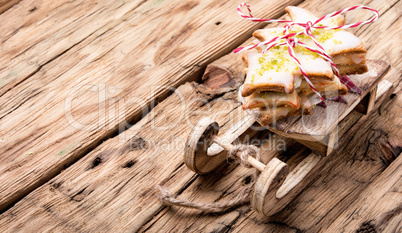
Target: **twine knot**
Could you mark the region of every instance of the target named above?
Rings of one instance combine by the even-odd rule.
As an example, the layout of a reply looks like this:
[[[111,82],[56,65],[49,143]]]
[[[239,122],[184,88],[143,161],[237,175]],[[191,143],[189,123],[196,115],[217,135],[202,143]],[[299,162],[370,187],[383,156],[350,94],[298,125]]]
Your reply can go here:
[[[248,156],[254,157],[255,159],[260,160],[260,155],[259,150],[256,146],[252,145],[248,145],[241,144],[233,146],[233,149],[228,152],[228,161],[233,160],[238,160],[240,164],[241,165],[248,168],[252,167],[248,161]],[[237,155],[237,156],[234,155],[238,154]]]
[[[310,33],[311,31],[312,26],[313,28],[313,23],[311,21],[307,21],[305,25],[305,28],[306,32]]]
[[[289,44],[293,47],[299,46],[298,45],[298,40],[295,36],[294,38],[288,38],[289,42]]]

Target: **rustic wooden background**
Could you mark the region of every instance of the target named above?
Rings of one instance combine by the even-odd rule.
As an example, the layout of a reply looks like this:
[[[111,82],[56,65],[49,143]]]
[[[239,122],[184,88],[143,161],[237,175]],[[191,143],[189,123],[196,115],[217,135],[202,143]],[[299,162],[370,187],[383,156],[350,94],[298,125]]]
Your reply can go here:
[[[236,61],[229,52],[249,39],[253,30],[267,25],[252,23],[239,17],[235,10],[241,1],[121,0],[84,1],[0,0],[0,39],[1,43],[0,80],[0,232],[86,232],[131,231],[274,232],[358,232],[402,232],[402,158],[397,156],[401,153],[402,97],[400,89],[401,71],[401,2],[394,0],[349,1],[311,0],[249,0],[255,15],[264,18],[283,18],[286,5],[301,5],[319,16],[360,3],[378,9],[381,15],[377,22],[353,30],[364,42],[368,50],[367,58],[380,59],[392,64],[385,78],[394,84],[394,89],[376,111],[361,120],[362,115],[355,111],[341,123],[341,130],[355,133],[347,143],[323,169],[315,180],[280,213],[266,220],[245,205],[225,214],[206,214],[198,211],[162,206],[157,199],[154,185],[162,184],[181,197],[202,202],[230,199],[250,181],[253,171],[233,164],[224,170],[210,176],[197,176],[183,165],[182,154],[183,145],[192,125],[203,116],[209,116],[219,121],[223,133],[244,115],[234,96],[241,79],[235,74],[219,85],[210,80],[202,82],[201,77],[208,64]],[[250,130],[244,137],[252,140],[271,139],[260,143],[261,147],[285,141],[287,150],[264,150],[264,160],[277,156],[287,161],[297,160],[311,153],[299,144],[267,132]],[[346,14],[348,22],[362,21],[371,15],[360,11]],[[177,87],[178,91],[172,94],[172,90],[165,87]]]

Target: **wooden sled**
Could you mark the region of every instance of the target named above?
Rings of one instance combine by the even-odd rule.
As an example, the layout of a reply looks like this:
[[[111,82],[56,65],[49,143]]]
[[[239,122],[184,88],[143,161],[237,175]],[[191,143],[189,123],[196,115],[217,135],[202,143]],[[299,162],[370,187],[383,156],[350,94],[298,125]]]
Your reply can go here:
[[[367,60],[369,72],[361,75],[350,75],[349,77],[362,91],[362,95],[350,93],[344,96],[349,104],[327,101],[328,108],[314,107],[312,115],[289,117],[278,121],[273,125],[266,127],[271,131],[282,136],[294,139],[309,148],[314,152],[305,158],[290,172],[287,164],[276,158],[274,158],[265,165],[249,155],[247,159],[250,164],[261,172],[255,184],[250,198],[252,207],[258,212],[266,216],[270,216],[282,210],[318,173],[320,169],[336,151],[336,149],[343,146],[337,144],[337,138],[343,136],[338,134],[337,126],[353,109],[368,114],[382,101],[392,88],[392,84],[386,80],[381,81],[391,66],[385,62],[378,60]],[[232,142],[242,134],[258,120],[254,114],[250,114],[218,138],[219,125],[211,118],[202,118],[192,130],[187,140],[184,156],[184,160],[187,167],[198,174],[204,174],[209,173],[222,166],[226,161],[226,154],[220,152],[233,149]]]

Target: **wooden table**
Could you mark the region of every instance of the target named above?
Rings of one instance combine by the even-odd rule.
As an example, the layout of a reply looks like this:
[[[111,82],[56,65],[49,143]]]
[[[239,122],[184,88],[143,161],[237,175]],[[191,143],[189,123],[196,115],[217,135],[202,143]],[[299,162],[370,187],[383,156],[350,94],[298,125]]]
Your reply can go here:
[[[197,176],[183,165],[183,146],[192,126],[204,115],[217,119],[224,132],[243,117],[244,113],[235,97],[241,78],[241,74],[222,72],[218,79],[211,78],[202,81],[201,77],[208,64],[231,64],[230,51],[246,41],[255,29],[267,26],[249,22],[238,16],[235,10],[240,1],[119,0],[87,1],[82,0],[72,1],[61,0],[47,1],[23,0],[19,1],[0,1],[1,38],[0,79],[0,232],[92,232],[161,231],[244,232],[350,232],[374,229],[380,232],[397,232],[402,230],[402,158],[398,157],[401,151],[401,50],[399,45],[401,22],[400,16],[401,2],[376,0],[352,2],[355,4],[364,4],[379,10],[381,16],[377,22],[353,30],[364,42],[369,51],[367,57],[373,59],[381,59],[391,64],[391,69],[385,77],[395,87],[378,109],[362,119],[361,113],[353,112],[341,124],[342,130],[355,132],[345,147],[338,150],[336,157],[326,164],[316,179],[280,213],[268,219],[262,218],[246,205],[223,214],[207,214],[197,211],[174,207],[168,208],[159,203],[154,187],[158,184],[164,185],[181,197],[200,202],[232,199],[250,180],[254,171],[234,164],[212,175]],[[300,160],[311,152],[298,143],[263,130],[249,130],[240,141],[257,143],[263,150],[262,158],[266,162],[275,155],[285,161]],[[307,0],[260,1],[250,0],[255,16],[267,18],[284,17],[284,7],[288,5],[300,5],[320,15],[351,6],[351,1]],[[357,22],[370,16],[361,11],[346,14],[349,22]]]

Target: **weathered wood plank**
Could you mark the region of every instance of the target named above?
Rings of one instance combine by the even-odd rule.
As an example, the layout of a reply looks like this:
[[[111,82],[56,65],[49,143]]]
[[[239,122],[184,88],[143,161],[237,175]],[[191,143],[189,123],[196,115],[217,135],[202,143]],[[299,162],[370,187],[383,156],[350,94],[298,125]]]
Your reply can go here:
[[[139,0],[129,1],[125,0],[121,1],[98,1],[94,0],[88,1],[75,1],[57,0],[49,2],[41,1],[27,0],[20,3],[0,16],[0,31],[2,32],[0,36],[2,56],[0,60],[0,97],[12,88],[42,69],[42,66],[53,60],[96,32],[101,34],[121,23],[125,20],[124,15],[140,6],[145,1]]]
[[[235,10],[238,1],[229,1],[219,4],[213,1],[167,1],[161,2],[155,0],[143,4],[134,11],[129,12],[122,16],[114,15],[118,20],[105,30],[97,30],[75,46],[45,65],[27,80],[3,94],[0,98],[1,103],[0,116],[0,134],[2,139],[0,173],[0,210],[5,208],[51,178],[84,155],[105,139],[122,130],[148,112],[147,108],[156,104],[171,92],[170,87],[176,87],[187,81],[199,79],[199,74],[207,63],[228,52],[252,33],[259,26],[240,19]],[[268,17],[276,17],[282,13],[285,5],[298,3],[300,0],[288,0],[280,3],[252,1],[257,7],[256,13]]]
[[[367,229],[373,229],[377,232],[402,232],[402,176],[402,158],[400,155],[380,176],[375,179],[351,206],[343,213],[327,228],[323,228],[323,232],[352,232]]]
[[[20,3],[20,0],[0,0],[0,14],[1,14],[12,7],[13,5],[18,4],[19,1]]]

